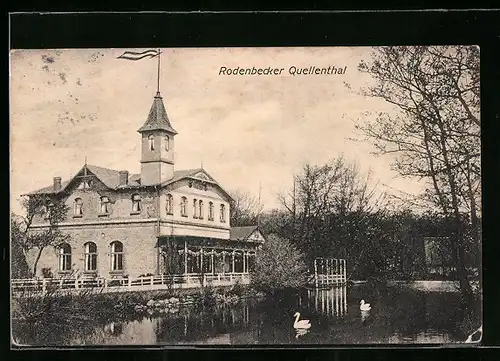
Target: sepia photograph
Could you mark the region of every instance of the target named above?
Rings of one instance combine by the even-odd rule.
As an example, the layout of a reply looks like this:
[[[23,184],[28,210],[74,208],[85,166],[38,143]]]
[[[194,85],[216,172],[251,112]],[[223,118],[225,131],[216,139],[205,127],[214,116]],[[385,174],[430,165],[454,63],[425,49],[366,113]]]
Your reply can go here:
[[[10,223],[11,343],[14,347],[240,345],[367,345],[480,344],[482,339],[482,225],[480,81],[480,48],[476,45],[431,46],[274,47],[16,49],[10,50]]]

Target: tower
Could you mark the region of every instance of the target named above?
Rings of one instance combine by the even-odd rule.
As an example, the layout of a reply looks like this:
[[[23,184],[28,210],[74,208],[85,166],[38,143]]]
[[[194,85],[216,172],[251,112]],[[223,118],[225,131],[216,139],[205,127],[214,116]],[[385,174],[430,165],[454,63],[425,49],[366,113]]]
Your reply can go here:
[[[169,120],[159,90],[155,96],[147,120],[138,131],[141,135],[141,185],[157,185],[173,178],[174,172],[174,138],[177,133],[172,127]]]

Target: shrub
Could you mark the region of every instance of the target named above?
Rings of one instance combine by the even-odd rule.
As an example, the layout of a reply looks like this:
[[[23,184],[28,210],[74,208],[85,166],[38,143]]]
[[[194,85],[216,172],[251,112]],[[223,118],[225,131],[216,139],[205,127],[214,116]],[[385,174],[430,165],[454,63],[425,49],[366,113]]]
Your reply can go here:
[[[237,280],[231,288],[229,292],[230,294],[242,297],[244,290],[244,288],[239,280]]]
[[[43,278],[53,278],[53,274],[51,270],[51,268],[42,268],[42,274]]]
[[[307,278],[307,268],[302,255],[298,249],[286,239],[274,235],[270,235],[267,241],[257,255],[255,264],[255,268],[252,279],[253,285],[257,288],[266,292],[272,292],[277,289],[296,288],[304,286]]]
[[[209,284],[203,288],[202,301],[204,305],[209,306],[214,305],[216,302],[216,290],[213,286]]]

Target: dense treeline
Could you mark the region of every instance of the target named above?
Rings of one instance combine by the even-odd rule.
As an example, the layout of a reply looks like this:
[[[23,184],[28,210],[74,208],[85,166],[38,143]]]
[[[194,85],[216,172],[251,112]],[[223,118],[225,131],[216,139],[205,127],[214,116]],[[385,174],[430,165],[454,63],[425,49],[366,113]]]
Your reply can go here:
[[[452,256],[452,236],[457,223],[436,212],[417,212],[403,207],[393,199],[377,192],[377,185],[371,181],[370,175],[363,175],[356,164],[350,163],[341,156],[322,166],[306,165],[299,174],[294,175],[294,187],[288,193],[280,195],[281,208],[259,214],[261,228],[266,235],[276,235],[290,241],[304,256],[306,263],[310,268],[315,257],[343,258],[347,260],[350,279],[457,279],[457,267]],[[240,225],[256,224],[259,215],[258,203],[247,194],[235,191],[235,214],[239,215],[235,221]],[[475,275],[480,266],[480,244],[470,235],[463,240],[466,255],[465,266],[469,278]],[[465,235],[470,234],[472,229],[466,214],[462,214],[462,228]],[[245,204],[245,208],[238,208],[237,204]]]

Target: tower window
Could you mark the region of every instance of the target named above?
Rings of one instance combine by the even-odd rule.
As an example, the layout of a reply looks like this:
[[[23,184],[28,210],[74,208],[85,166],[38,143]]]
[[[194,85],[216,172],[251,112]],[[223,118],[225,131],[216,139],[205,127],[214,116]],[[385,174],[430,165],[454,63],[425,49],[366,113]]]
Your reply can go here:
[[[140,195],[136,194],[135,193],[132,197],[132,212],[140,212],[141,210],[141,200]]]
[[[153,134],[152,136],[151,134],[148,138],[148,143],[150,151],[153,151],[155,148],[155,144],[154,144],[155,142]]]
[[[70,271],[71,269],[71,255],[72,251],[70,245],[66,243],[63,243],[59,248],[59,270],[62,271]]]
[[[81,198],[76,198],[74,202],[74,216],[77,217],[81,217],[83,214],[83,202]]]
[[[211,221],[215,220],[214,219],[214,207],[213,202],[209,202],[208,216],[208,220]]]
[[[181,200],[181,216],[186,217],[187,217],[187,199],[186,197],[182,197]]]
[[[164,139],[164,146],[166,151],[169,151],[170,147],[170,143],[169,145],[170,141],[169,136],[165,136]]]
[[[104,196],[101,197],[100,209],[100,213],[103,214],[107,214],[109,210],[108,206],[109,202],[109,201],[108,197]]]
[[[95,243],[91,242],[87,242],[84,246],[85,253],[84,254],[85,262],[84,266],[86,271],[90,272],[98,270],[97,269],[97,247]]]
[[[166,201],[166,210],[167,214],[173,214],[173,198],[171,194],[167,194]]]
[[[226,221],[225,212],[225,206],[226,205],[222,204],[220,206],[220,222],[224,223]]]
[[[193,218],[198,218],[198,210],[197,212],[198,208],[197,199],[194,199],[193,202]]]
[[[123,269],[123,245],[120,241],[115,241],[111,243],[110,262],[110,267],[111,271],[122,271]]]

